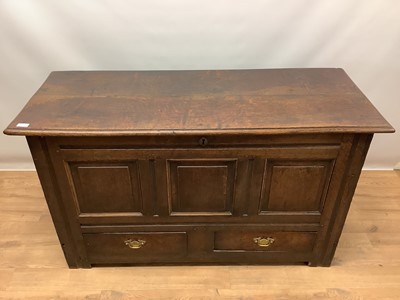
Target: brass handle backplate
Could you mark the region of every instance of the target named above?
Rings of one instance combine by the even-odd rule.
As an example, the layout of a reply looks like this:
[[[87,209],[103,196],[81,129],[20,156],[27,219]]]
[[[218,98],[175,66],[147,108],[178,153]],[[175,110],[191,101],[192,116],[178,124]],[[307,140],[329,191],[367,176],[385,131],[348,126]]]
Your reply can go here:
[[[259,246],[262,247],[268,247],[272,244],[274,243],[275,239],[271,237],[264,238],[260,237],[257,237],[252,240]]]
[[[129,248],[134,249],[140,249],[146,242],[145,240],[137,239],[138,240],[129,239],[124,241],[125,245],[127,245]]]

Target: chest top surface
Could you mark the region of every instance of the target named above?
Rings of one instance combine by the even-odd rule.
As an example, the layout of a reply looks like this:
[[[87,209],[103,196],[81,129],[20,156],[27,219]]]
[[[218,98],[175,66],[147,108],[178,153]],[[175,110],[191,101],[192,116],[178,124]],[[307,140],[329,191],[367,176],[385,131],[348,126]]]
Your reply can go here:
[[[275,69],[253,70],[166,71],[53,71],[19,114],[4,132],[8,134],[32,136],[36,135],[47,136],[77,135],[90,136],[145,135],[209,133],[220,134],[254,133],[259,134],[319,132],[394,132],[393,128],[378,112],[342,69]]]

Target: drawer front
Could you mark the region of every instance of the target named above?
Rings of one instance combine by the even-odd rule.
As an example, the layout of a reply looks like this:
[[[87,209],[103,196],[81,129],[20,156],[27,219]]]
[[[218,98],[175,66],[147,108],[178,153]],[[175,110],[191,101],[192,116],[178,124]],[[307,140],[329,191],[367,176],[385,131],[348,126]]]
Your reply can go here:
[[[306,263],[313,259],[313,250],[319,225],[259,225],[247,224],[237,225],[227,224],[199,225],[187,224],[189,225],[104,226],[83,226],[82,229],[89,261],[90,264],[131,264],[152,263],[156,264],[169,263],[268,263]]]
[[[316,237],[316,232],[281,232],[259,231],[217,231],[214,235],[214,251],[257,251],[280,252],[311,252],[313,249]]]
[[[91,264],[127,263],[140,263],[165,262],[169,260],[175,260],[178,258],[185,257],[187,253],[187,236],[186,232],[130,232],[126,233],[96,233],[83,235],[87,251],[88,259]]]

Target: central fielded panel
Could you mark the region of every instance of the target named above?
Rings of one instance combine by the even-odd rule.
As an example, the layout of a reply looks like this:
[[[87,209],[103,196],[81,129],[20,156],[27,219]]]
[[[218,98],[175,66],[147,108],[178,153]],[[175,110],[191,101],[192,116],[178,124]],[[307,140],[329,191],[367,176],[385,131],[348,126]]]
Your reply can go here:
[[[88,267],[101,265],[146,264],[240,263],[245,264],[278,263],[307,263],[312,266],[330,266],[373,133],[395,131],[341,69],[279,69],[273,70],[174,71],[89,71],[53,72],[7,129],[6,134],[26,136],[66,259],[70,267]]]

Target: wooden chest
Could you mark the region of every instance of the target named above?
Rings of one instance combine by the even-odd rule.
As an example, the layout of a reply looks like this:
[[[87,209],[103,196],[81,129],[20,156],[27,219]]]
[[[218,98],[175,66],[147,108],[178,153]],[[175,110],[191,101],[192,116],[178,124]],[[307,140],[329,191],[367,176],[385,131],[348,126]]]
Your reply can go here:
[[[27,105],[5,131],[6,134],[26,136],[66,260],[71,268],[105,265],[138,264],[182,264],[205,263],[222,264],[307,263],[312,266],[330,266],[373,133],[394,132],[391,127],[341,69],[280,69],[271,70],[193,71],[125,71],[53,72]]]

